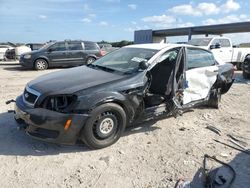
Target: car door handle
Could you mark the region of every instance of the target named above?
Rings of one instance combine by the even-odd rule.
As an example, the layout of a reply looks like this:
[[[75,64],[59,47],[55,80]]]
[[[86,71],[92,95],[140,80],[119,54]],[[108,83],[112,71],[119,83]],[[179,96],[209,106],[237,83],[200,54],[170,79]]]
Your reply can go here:
[[[218,70],[214,70],[213,72],[218,72]]]

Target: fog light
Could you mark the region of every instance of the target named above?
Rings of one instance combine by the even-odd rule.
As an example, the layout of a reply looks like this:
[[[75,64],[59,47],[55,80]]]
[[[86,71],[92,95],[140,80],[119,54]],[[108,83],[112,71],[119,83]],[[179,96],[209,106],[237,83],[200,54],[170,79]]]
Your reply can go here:
[[[68,130],[70,128],[72,120],[70,119],[69,118],[66,122],[64,129],[64,130]]]

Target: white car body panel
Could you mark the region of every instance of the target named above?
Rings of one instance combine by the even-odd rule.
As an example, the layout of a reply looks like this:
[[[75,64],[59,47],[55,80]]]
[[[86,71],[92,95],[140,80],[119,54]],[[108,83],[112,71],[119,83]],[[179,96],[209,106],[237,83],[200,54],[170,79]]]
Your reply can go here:
[[[184,94],[183,103],[186,104],[190,103],[191,102],[203,99],[205,99],[208,95],[211,88],[214,84],[216,81],[218,73],[218,67],[216,66],[211,66],[209,67],[197,68],[189,70],[186,71],[187,88],[184,90]]]
[[[15,53],[17,58],[19,58],[21,54],[33,51],[31,50],[32,49],[24,45],[20,46],[19,46],[15,48]]]
[[[5,52],[9,49],[13,49],[13,47],[6,45],[0,45],[0,60],[3,60],[5,57]]]

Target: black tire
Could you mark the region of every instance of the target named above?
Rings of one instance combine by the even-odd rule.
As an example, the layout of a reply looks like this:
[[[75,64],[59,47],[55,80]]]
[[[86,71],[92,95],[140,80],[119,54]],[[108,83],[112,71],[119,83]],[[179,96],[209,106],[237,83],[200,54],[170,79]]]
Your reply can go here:
[[[243,78],[245,79],[249,79],[250,77],[249,73],[248,75],[243,69]]]
[[[86,64],[90,64],[94,62],[96,59],[93,57],[88,57],[86,63]]]
[[[209,97],[208,104],[208,106],[212,108],[219,109],[219,104],[221,100],[221,94],[220,89],[216,89],[218,90],[214,90],[213,93],[212,91]]]
[[[100,149],[111,145],[115,143],[121,136],[126,126],[126,114],[122,107],[116,104],[112,103],[107,103],[97,107],[91,112],[90,117],[87,121],[83,128],[81,132],[81,140],[89,147],[93,149]]]
[[[34,64],[35,71],[36,70],[46,70],[48,67],[48,62],[44,59],[37,59]]]

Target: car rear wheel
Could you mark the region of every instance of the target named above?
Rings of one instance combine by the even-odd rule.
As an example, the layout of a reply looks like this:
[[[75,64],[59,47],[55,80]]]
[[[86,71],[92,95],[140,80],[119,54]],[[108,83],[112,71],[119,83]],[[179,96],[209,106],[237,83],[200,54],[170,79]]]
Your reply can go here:
[[[100,149],[111,145],[117,141],[121,136],[125,128],[126,124],[126,114],[122,107],[116,104],[112,103],[108,103],[99,106],[92,111],[90,115],[90,116],[81,132],[81,137],[82,141],[84,141],[87,146],[94,149]]]
[[[213,91],[212,91],[209,97],[208,104],[208,106],[212,108],[219,109],[219,103],[221,100],[221,94],[220,89],[218,89]]]
[[[48,64],[46,60],[42,59],[38,59],[35,61],[34,68],[37,70],[44,70],[48,68]]]
[[[93,57],[89,57],[86,62],[86,64],[90,64],[94,62],[96,59]]]

